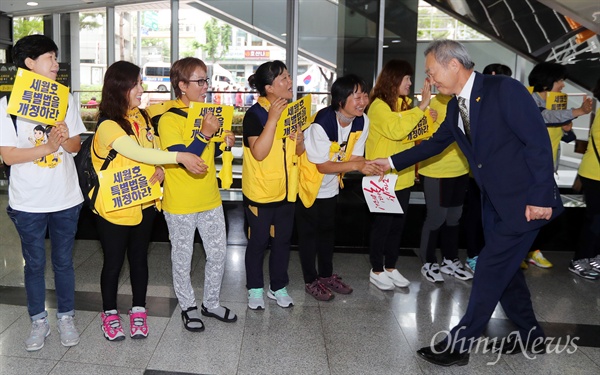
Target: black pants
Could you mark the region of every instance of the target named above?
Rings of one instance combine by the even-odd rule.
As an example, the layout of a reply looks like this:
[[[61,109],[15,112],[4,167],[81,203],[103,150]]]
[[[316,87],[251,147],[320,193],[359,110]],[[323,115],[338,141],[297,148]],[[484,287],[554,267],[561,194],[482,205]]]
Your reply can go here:
[[[373,214],[373,220],[370,235],[369,245],[370,251],[370,260],[372,268],[374,272],[382,272],[384,268],[396,268],[396,264],[398,257],[401,239],[410,197],[410,188],[406,188],[401,190],[395,191],[396,196],[405,214],[387,214],[381,213]]]
[[[333,272],[333,266],[332,261],[335,242],[335,217],[337,201],[337,197],[322,199],[317,199],[310,208],[306,208],[299,199],[296,205],[296,221],[298,234],[299,254],[305,283],[311,283],[319,277],[330,277]],[[318,259],[318,273],[315,264]]]
[[[245,206],[246,219],[249,225],[249,237],[245,257],[247,284],[247,289],[264,288],[263,273],[263,262],[265,253],[270,245],[271,250],[269,261],[270,289],[276,291],[286,286],[289,282],[288,269],[290,252],[291,238],[293,229],[295,204],[287,202],[275,207],[267,207]]]
[[[573,260],[577,260],[587,258],[592,258],[600,254],[600,181],[594,180],[579,176],[581,180],[583,189],[583,193],[586,204],[585,218],[582,229],[580,244],[575,253]]]
[[[117,309],[117,294],[119,277],[126,253],[129,261],[131,285],[133,297],[132,306],[145,307],[148,278],[148,271],[147,252],[151,236],[152,228],[156,214],[156,210],[154,206],[143,209],[143,218],[139,224],[132,226],[118,225],[111,223],[100,216],[96,214],[96,223],[104,256],[104,261],[101,276],[101,291],[104,311]]]

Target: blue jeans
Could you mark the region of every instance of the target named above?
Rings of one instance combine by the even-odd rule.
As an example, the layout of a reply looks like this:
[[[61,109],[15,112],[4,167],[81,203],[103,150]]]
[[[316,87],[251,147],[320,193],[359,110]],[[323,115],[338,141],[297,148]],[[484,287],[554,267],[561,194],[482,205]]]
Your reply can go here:
[[[77,229],[78,219],[82,204],[79,204],[71,208],[56,212],[40,213],[33,213],[14,210],[8,205],[7,213],[15,225],[21,240],[22,252],[25,263],[24,270],[24,278],[27,297],[28,312],[32,320],[42,319],[48,315],[45,309],[45,280],[44,276],[46,260],[45,243],[45,236],[48,229],[51,245],[51,258],[55,279],[55,285],[58,310],[57,315],[59,319],[65,315],[74,316],[74,290],[75,284],[72,254],[75,236]]]

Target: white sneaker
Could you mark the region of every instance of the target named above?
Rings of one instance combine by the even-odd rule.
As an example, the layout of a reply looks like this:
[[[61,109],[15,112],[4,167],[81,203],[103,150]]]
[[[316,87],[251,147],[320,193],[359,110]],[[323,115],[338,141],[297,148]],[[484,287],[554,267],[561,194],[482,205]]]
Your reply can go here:
[[[66,315],[61,317],[58,321],[58,331],[60,335],[61,344],[66,347],[73,346],[78,344],[80,340],[80,336],[75,326],[73,317]]]
[[[392,281],[395,286],[400,287],[406,287],[410,285],[410,281],[409,281],[404,277],[400,273],[397,269],[392,270],[394,271],[389,271],[386,269],[384,269],[384,272],[387,277]]]
[[[433,282],[444,282],[444,280],[440,272],[439,265],[436,263],[425,263],[421,269],[422,274],[428,281]]]
[[[252,288],[254,289],[249,289],[248,302],[248,306],[250,309],[257,310],[264,309],[265,305],[264,298],[264,293],[263,288]]]
[[[44,345],[45,339],[50,333],[50,329],[49,324],[46,318],[42,318],[32,322],[32,325],[30,333],[28,337],[25,341],[26,349],[28,351],[36,351],[41,349]]]
[[[444,257],[442,265],[440,269],[441,272],[448,275],[453,276],[461,280],[469,280],[473,278],[473,274],[464,269],[462,264],[459,259],[452,261],[448,260]]]
[[[375,274],[371,268],[370,275],[370,282],[375,285],[375,286],[381,290],[394,290],[395,286],[392,280],[387,276],[385,272],[382,272],[378,274]]]
[[[289,295],[287,291],[286,287],[284,287],[276,291],[272,291],[269,287],[269,289],[267,293],[267,297],[276,301],[279,306],[285,308],[293,306],[293,300]]]

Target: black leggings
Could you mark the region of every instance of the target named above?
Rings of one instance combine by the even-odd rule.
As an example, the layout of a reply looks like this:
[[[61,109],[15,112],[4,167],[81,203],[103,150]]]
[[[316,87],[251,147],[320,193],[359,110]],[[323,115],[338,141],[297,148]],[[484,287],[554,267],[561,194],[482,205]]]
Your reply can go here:
[[[332,276],[333,270],[333,255],[335,244],[335,219],[336,215],[337,195],[336,197],[321,199],[316,199],[314,203],[310,208],[306,208],[300,199],[296,204],[296,222],[298,234],[299,254],[305,283],[311,283],[319,277],[328,277]],[[315,264],[318,263],[318,271]]]
[[[370,232],[369,246],[370,252],[370,261],[373,272],[383,272],[384,267],[389,269],[396,268],[396,263],[398,259],[401,240],[410,198],[411,187],[395,191],[396,196],[405,214],[376,213],[372,214],[373,219]]]
[[[104,261],[101,276],[101,289],[104,311],[117,309],[117,294],[119,277],[126,253],[129,262],[131,286],[133,297],[132,306],[145,307],[148,278],[148,268],[147,255],[154,219],[156,215],[156,210],[153,206],[143,210],[143,218],[139,224],[132,226],[118,225],[111,223],[100,216],[96,214],[96,222],[104,257]]]
[[[583,192],[584,198],[586,203],[586,207],[584,223],[582,229],[580,244],[575,252],[573,260],[577,260],[587,258],[592,258],[600,254],[600,181],[579,176],[582,182]]]

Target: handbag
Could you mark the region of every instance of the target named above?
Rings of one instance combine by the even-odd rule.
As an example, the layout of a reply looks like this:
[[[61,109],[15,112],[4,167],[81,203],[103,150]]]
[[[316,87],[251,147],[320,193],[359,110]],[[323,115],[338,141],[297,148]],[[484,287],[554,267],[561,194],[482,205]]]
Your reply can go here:
[[[568,130],[570,131],[563,131],[563,135],[561,139],[562,142],[569,143],[575,140],[576,140],[576,135],[573,130]]]
[[[588,140],[583,140],[577,139],[575,140],[574,151],[575,153],[584,154],[585,154],[586,151],[588,146]]]

